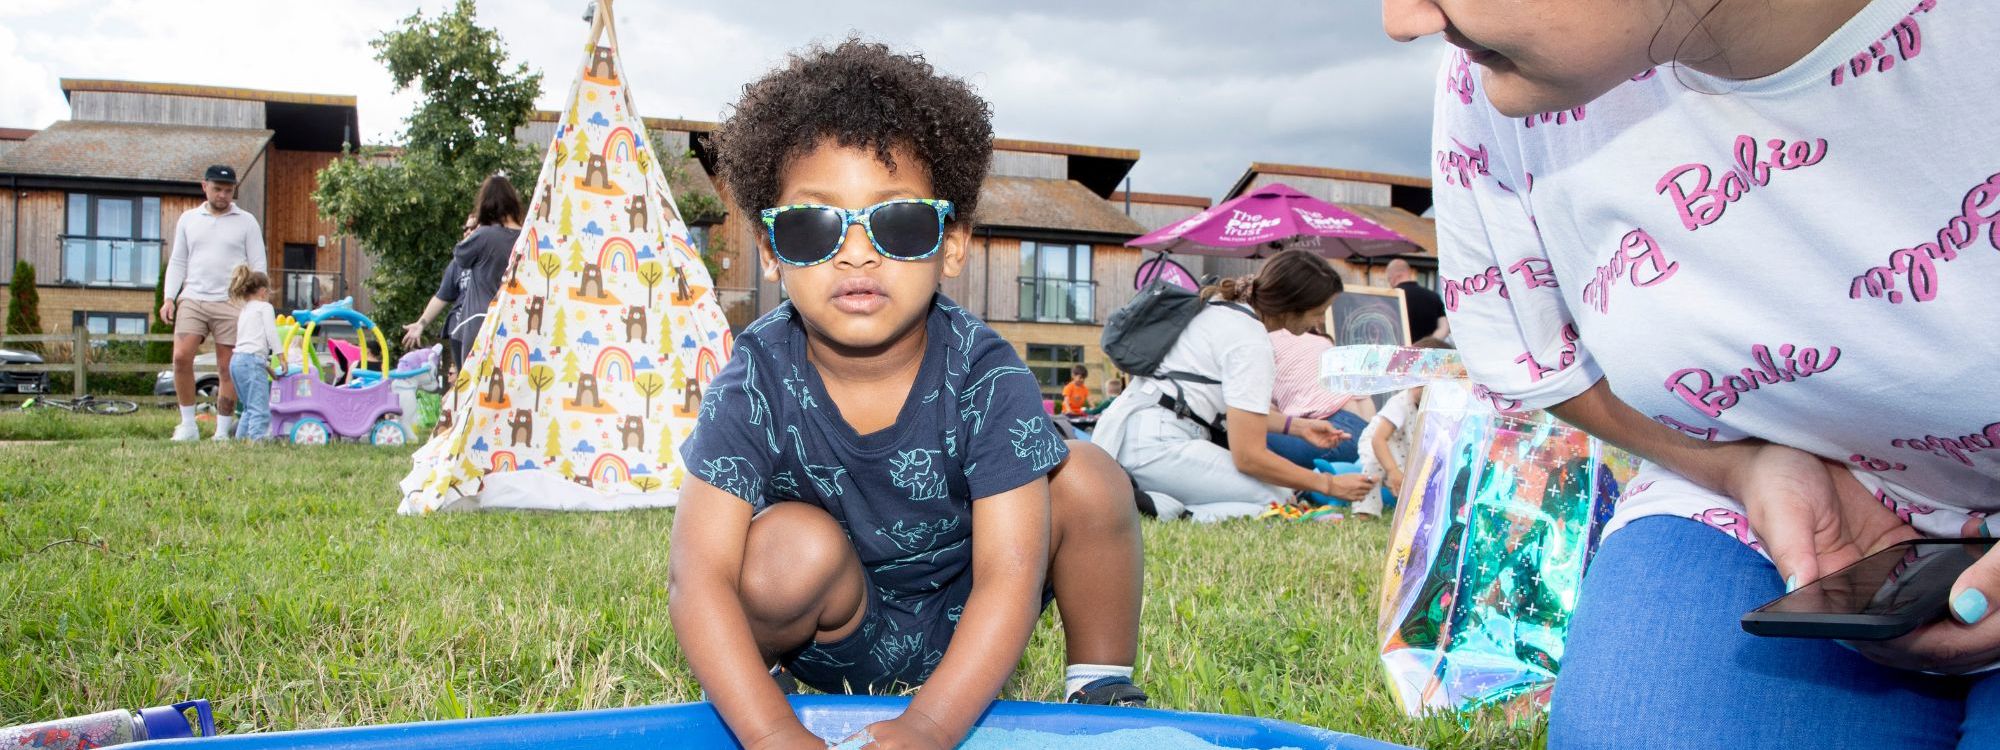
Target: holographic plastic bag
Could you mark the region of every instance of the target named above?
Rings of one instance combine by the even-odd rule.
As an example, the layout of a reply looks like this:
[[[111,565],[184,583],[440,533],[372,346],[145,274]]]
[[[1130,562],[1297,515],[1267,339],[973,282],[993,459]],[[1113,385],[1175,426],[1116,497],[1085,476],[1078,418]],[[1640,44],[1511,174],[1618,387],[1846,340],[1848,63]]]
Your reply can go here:
[[[1396,513],[1379,610],[1380,655],[1399,705],[1411,716],[1497,705],[1518,717],[1545,710],[1585,568],[1622,487],[1637,470],[1637,459],[1541,412],[1501,414],[1462,380],[1419,378],[1428,382],[1414,426],[1417,430]]]

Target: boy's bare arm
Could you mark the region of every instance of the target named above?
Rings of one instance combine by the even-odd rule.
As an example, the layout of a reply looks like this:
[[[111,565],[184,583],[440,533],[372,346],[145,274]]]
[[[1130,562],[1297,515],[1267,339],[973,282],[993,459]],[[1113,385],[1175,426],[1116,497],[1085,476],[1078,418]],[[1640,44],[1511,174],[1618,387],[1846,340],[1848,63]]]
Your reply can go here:
[[[898,722],[923,732],[942,747],[954,747],[995,698],[1020,659],[1038,617],[1050,547],[1051,505],[1047,479],[1039,478],[1029,484],[973,502],[973,586],[956,631],[937,669]]]
[[[684,480],[670,538],[669,608],[675,636],[693,671],[728,726],[745,747],[824,747],[824,742],[811,735],[798,720],[764,665],[740,602],[739,581],[752,510],[750,504],[690,475]]]

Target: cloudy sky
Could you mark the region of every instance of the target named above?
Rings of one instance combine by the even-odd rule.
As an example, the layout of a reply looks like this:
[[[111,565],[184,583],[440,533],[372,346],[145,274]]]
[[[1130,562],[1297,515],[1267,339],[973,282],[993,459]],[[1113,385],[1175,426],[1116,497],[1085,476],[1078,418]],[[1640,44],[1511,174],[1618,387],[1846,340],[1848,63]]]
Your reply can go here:
[[[944,71],[968,78],[993,105],[999,136],[1137,149],[1143,154],[1132,175],[1134,190],[1218,197],[1253,160],[1426,175],[1431,82],[1444,45],[1434,40],[1399,46],[1384,38],[1374,0],[1279,0],[1254,5],[1263,13],[1243,15],[1241,2],[1176,1],[850,2],[839,0],[698,1],[694,0],[618,0],[619,32],[640,109],[649,116],[720,120],[744,84],[782,61],[789,50],[855,33],[923,52]],[[419,6],[429,16],[446,0],[6,0],[0,3],[0,127],[40,128],[69,115],[57,81],[63,77],[189,83],[357,96],[366,142],[392,143],[413,98],[394,91],[367,43]],[[544,74],[542,107],[557,108],[580,57],[583,0],[478,0],[481,24],[499,28],[513,58]]]

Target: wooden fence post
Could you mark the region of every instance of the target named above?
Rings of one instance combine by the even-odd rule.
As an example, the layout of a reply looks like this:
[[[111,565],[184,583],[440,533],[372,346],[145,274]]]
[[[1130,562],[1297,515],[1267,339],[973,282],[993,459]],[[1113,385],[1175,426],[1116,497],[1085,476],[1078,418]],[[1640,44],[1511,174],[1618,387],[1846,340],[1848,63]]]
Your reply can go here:
[[[80,398],[87,394],[86,379],[89,350],[89,333],[87,325],[75,325],[73,329],[74,337],[72,357],[73,363],[73,397]]]

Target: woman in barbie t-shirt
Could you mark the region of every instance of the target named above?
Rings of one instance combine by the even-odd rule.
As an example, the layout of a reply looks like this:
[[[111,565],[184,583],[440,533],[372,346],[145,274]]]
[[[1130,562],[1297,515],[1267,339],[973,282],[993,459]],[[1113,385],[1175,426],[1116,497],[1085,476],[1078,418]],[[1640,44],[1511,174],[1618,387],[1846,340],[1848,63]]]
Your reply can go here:
[[[1977,675],[2000,660],[2000,555],[1987,556],[1952,586],[1952,617],[1892,642],[1846,644],[1747,636],[1737,622],[1746,611],[1896,540],[1978,534],[2000,501],[2000,331],[1992,303],[2000,284],[1999,2],[1975,0],[1384,0],[1385,28],[1400,41],[1440,32],[1453,45],[1435,90],[1434,181],[1448,317],[1482,395],[1503,409],[1544,409],[1646,458],[1585,581],[1552,707],[1551,747],[2000,747],[2000,680]]]

